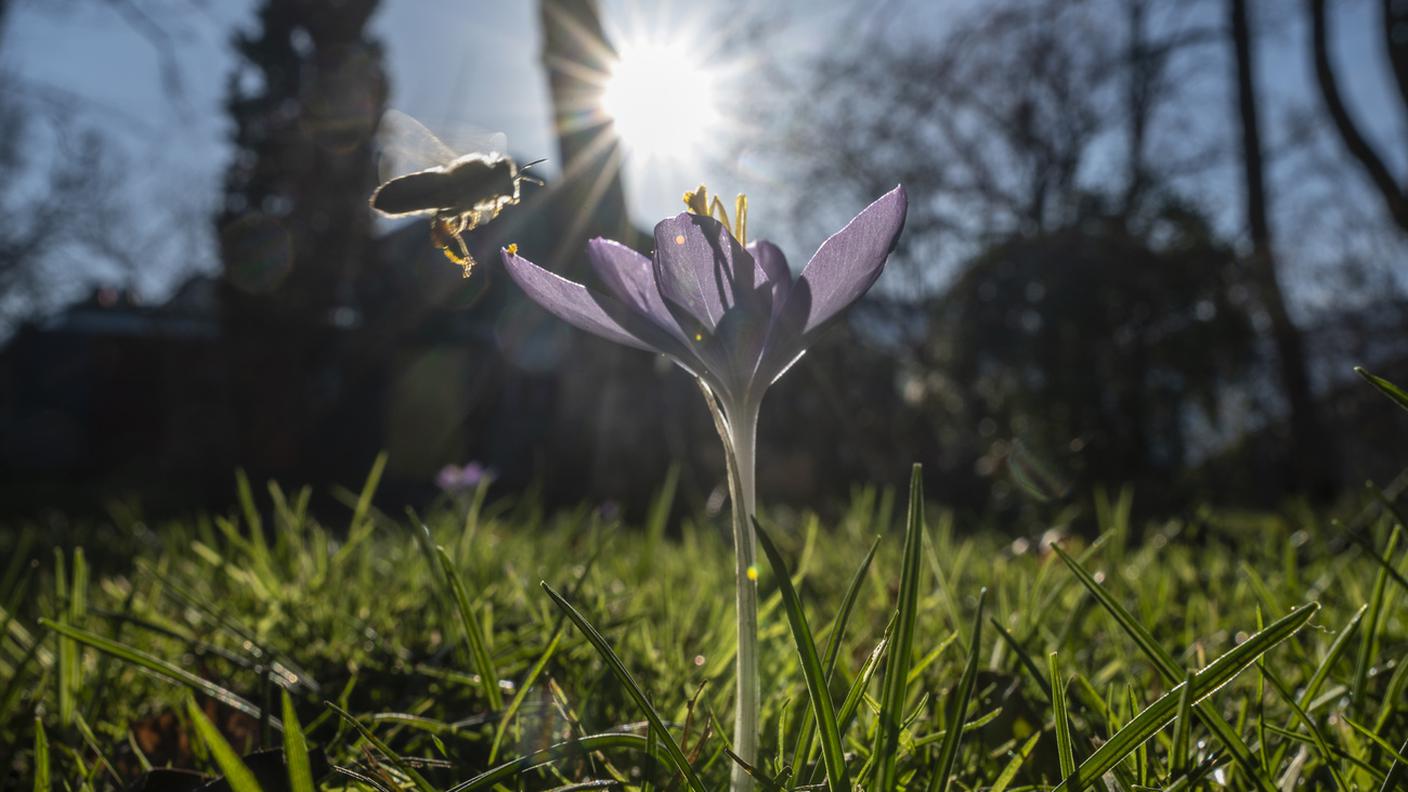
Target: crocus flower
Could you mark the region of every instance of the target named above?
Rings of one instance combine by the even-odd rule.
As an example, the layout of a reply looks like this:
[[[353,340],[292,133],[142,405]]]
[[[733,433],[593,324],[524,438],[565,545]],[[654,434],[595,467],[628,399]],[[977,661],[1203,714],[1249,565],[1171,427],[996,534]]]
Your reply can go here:
[[[822,244],[795,280],[782,250],[765,239],[746,244],[715,218],[686,211],[655,226],[653,256],[648,258],[619,243],[599,238],[588,243],[588,258],[605,291],[566,280],[505,249],[502,257],[511,278],[539,305],[574,326],[610,340],[665,355],[704,381],[726,407],[756,406],[765,391],[805,351],[821,326],[865,293],[877,280],[902,228],[908,203],[902,187],[897,187],[870,205]]]
[[[704,188],[684,196],[691,210],[660,222],[654,229],[654,251],[650,258],[614,241],[597,238],[588,243],[588,258],[605,291],[564,279],[519,256],[514,244],[501,253],[508,274],[534,302],[574,326],[612,341],[663,354],[697,377],[708,399],[729,460],[736,562],[738,636],[734,752],[746,762],[755,764],[760,694],[757,673],[757,606],[754,528],[754,457],[758,411],[765,391],[802,355],[821,327],[874,285],[902,230],[907,208],[906,192],[899,186],[879,198],[823,243],[795,280],[781,249],[766,240],[746,240],[746,198],[739,196],[733,230],[717,197],[710,207]],[[735,792],[750,791],[754,780],[737,766],[731,782]]]

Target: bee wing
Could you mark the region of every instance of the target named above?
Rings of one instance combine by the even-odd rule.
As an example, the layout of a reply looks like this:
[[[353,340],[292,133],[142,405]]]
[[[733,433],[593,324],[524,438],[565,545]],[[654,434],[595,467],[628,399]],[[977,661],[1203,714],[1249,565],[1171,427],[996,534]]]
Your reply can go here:
[[[377,139],[381,154],[378,173],[382,182],[412,173],[438,167],[444,167],[463,155],[472,153],[507,156],[507,136],[500,132],[493,132],[464,124],[458,124],[447,133],[448,142],[443,140],[418,121],[405,113],[393,109],[385,111],[377,132]]]
[[[376,134],[376,139],[380,150],[379,177],[382,182],[388,182],[395,178],[416,172],[447,165],[459,155],[422,124],[410,116],[394,109],[388,109],[383,115]]]

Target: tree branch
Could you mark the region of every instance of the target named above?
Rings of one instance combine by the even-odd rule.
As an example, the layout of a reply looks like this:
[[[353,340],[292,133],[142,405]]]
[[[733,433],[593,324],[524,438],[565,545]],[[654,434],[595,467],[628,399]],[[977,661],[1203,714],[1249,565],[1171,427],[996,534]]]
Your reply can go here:
[[[1358,128],[1341,96],[1330,58],[1328,39],[1326,0],[1309,0],[1313,56],[1316,76],[1322,98],[1342,141],[1353,157],[1358,161],[1385,202],[1394,222],[1408,232],[1408,195],[1399,185],[1387,166]]]

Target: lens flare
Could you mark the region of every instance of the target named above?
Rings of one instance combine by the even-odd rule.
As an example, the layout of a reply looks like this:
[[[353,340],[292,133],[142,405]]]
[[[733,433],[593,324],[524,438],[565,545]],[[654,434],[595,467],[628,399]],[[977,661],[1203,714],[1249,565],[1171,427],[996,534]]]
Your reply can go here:
[[[708,69],[689,61],[686,47],[643,44],[622,48],[609,76],[602,97],[602,105],[630,154],[667,158],[683,155],[708,144],[721,125],[717,80]]]

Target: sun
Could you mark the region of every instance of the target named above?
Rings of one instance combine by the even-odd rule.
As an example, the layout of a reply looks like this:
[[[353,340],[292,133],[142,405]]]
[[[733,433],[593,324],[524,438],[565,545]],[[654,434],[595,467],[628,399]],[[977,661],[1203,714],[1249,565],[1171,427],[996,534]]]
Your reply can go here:
[[[656,44],[640,44],[621,48],[607,78],[601,98],[602,108],[610,119],[627,153],[648,158],[678,158],[700,153],[699,149],[710,145],[723,130],[724,118],[721,110],[717,75],[706,67],[690,62],[687,47]]]

